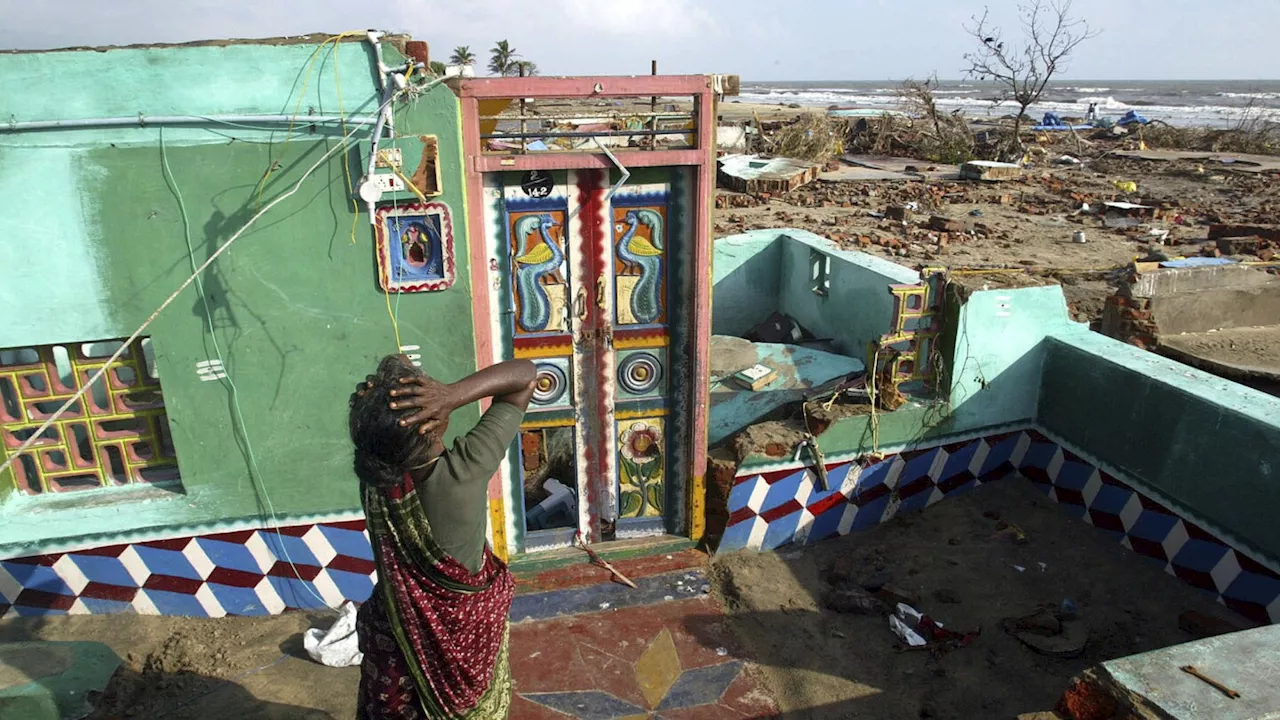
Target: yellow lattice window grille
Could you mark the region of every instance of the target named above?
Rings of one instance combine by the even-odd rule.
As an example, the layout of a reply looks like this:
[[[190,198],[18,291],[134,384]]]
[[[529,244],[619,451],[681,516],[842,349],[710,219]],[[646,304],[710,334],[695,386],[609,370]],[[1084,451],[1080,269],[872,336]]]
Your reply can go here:
[[[144,483],[170,485],[181,482],[149,338],[136,340],[81,397],[43,433],[37,442],[19,456],[11,467],[19,490],[32,495]],[[51,416],[101,369],[123,341],[114,340],[0,349],[0,443],[6,456],[14,453]]]

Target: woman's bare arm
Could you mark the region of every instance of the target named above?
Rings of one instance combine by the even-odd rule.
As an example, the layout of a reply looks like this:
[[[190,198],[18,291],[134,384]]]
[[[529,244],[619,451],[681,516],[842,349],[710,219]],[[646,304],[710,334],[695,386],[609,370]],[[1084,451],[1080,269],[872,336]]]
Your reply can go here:
[[[452,411],[489,396],[525,411],[532,397],[536,372],[532,362],[525,360],[513,360],[500,363],[481,370],[453,384],[445,385],[425,375],[402,379],[402,387],[391,391],[391,409],[417,409],[416,413],[400,421],[403,426],[418,424],[421,432],[428,432],[443,423]]]

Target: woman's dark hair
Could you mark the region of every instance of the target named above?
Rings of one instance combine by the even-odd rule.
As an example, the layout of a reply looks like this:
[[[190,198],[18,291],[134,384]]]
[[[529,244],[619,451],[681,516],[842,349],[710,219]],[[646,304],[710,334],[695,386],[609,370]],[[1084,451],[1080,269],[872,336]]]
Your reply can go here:
[[[425,465],[429,459],[428,454],[435,441],[434,433],[420,434],[416,426],[401,426],[400,419],[412,414],[412,410],[394,410],[389,407],[391,401],[389,391],[399,386],[402,378],[414,377],[422,372],[397,356],[392,355],[382,359],[368,389],[356,398],[350,409],[349,422],[350,435],[354,446],[354,470],[361,482],[377,486],[393,485],[401,480],[405,472]]]

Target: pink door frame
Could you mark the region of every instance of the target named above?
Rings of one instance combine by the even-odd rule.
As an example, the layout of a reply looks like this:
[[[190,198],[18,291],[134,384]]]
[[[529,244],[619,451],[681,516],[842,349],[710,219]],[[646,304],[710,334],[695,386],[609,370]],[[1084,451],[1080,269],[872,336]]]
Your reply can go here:
[[[695,149],[655,150],[618,150],[613,153],[619,163],[627,168],[677,166],[696,167],[694,256],[692,262],[694,319],[692,340],[701,351],[695,354],[691,387],[697,388],[690,404],[692,411],[686,507],[686,536],[698,542],[705,529],[705,482],[709,396],[709,367],[707,353],[710,336],[711,298],[711,228],[715,174],[716,116],[716,94],[712,76],[587,76],[560,78],[547,77],[464,79],[453,84],[461,102],[470,264],[477,368],[499,361],[490,325],[491,309],[488,294],[481,291],[489,282],[489,259],[486,252],[483,195],[485,173],[539,170],[612,169],[614,164],[604,153],[550,152],[510,155],[485,153],[480,131],[480,101],[488,99],[691,97],[695,99]],[[507,554],[501,480],[496,474],[489,484],[490,508],[495,551],[505,558]]]

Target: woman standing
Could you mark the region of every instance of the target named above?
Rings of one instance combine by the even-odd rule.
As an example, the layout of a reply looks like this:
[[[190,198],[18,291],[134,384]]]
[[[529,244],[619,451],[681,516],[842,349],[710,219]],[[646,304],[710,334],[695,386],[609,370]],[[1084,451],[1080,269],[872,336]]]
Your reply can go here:
[[[356,618],[360,649],[364,654],[357,715],[364,720],[406,718],[487,720],[507,717],[512,687],[508,659],[508,614],[515,586],[507,568],[486,545],[487,485],[514,440],[533,392],[534,366],[527,361],[511,361],[492,366],[451,385],[440,384],[411,365],[405,356],[388,356],[351,398],[350,429],[366,520],[378,571],[378,582],[369,601],[362,605]],[[442,442],[451,411],[490,396],[494,402],[475,427],[446,450]]]

